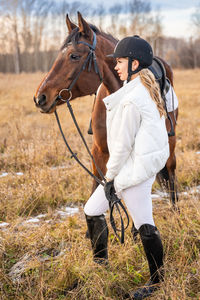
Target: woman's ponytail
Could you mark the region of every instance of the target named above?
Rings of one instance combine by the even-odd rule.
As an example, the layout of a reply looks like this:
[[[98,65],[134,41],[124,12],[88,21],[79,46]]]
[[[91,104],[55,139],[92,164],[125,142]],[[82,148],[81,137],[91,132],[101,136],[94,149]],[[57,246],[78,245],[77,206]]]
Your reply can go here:
[[[160,93],[160,89],[158,83],[157,83],[153,74],[151,71],[145,68],[140,71],[139,74],[142,84],[146,87],[149,92],[152,99],[155,103],[157,107],[160,114],[160,117],[164,116],[162,115],[166,116],[166,112],[165,112],[163,100]]]

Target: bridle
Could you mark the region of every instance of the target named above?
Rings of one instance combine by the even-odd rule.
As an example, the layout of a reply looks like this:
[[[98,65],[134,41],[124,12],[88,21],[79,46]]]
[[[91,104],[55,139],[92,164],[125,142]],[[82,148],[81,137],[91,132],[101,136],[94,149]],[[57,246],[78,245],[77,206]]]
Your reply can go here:
[[[62,93],[66,91],[69,93],[69,101],[72,97],[72,93],[71,91],[73,87],[77,81],[83,70],[84,71],[86,69],[87,63],[88,65],[88,69],[89,73],[91,71],[92,63],[93,61],[95,73],[99,75],[100,81],[101,83],[103,78],[100,71],[96,60],[96,56],[95,52],[97,41],[95,32],[93,30],[93,41],[92,45],[84,41],[78,41],[77,44],[83,44],[89,47],[89,51],[87,56],[75,78],[74,78],[68,88],[65,88],[60,91],[58,95],[59,100],[66,102],[67,100],[62,98]]]
[[[68,88],[64,88],[60,90],[57,96],[54,101],[48,109],[49,110],[43,111],[46,113],[50,112],[58,103],[59,101],[66,102],[66,103],[71,100],[72,96],[72,89],[75,84],[79,78],[83,70],[84,71],[86,69],[87,63],[88,65],[88,69],[89,73],[91,71],[92,63],[93,61],[95,72],[95,73],[99,75],[100,81],[101,84],[102,80],[103,79],[96,60],[96,56],[95,51],[97,42],[96,35],[94,31],[92,31],[93,33],[93,42],[94,43],[90,44],[84,41],[78,41],[77,44],[83,44],[89,47],[89,51],[87,56],[82,65],[79,71],[75,77],[70,84]],[[66,99],[61,95],[65,92],[68,92],[69,94],[68,98]]]
[[[89,47],[89,51],[87,56],[75,78],[73,79],[68,88],[61,89],[53,103],[47,112],[48,112],[57,105],[58,101],[60,100],[66,103],[74,123],[81,138],[86,148],[86,149],[94,164],[98,173],[102,180],[101,180],[90,171],[78,158],[76,153],[74,153],[67,141],[62,129],[58,115],[56,109],[54,113],[58,124],[58,126],[60,131],[63,138],[65,144],[71,154],[71,158],[74,158],[83,169],[98,183],[104,186],[106,182],[106,180],[101,170],[96,163],[94,158],[91,152],[81,131],[74,114],[70,101],[72,97],[72,89],[81,74],[86,68],[88,64],[88,70],[90,73],[93,62],[95,72],[99,77],[101,83],[103,79],[96,60],[96,56],[95,52],[97,41],[95,32],[93,30],[93,41],[92,45],[84,41],[78,41],[77,44],[83,44]],[[119,198],[114,194],[111,200],[109,198],[110,217],[110,222],[115,233],[121,243],[124,243],[124,231],[128,228],[129,224],[129,217],[125,207]],[[114,207],[117,210],[120,216],[121,225],[121,229],[117,228],[113,217]],[[120,206],[123,211],[127,219],[127,223],[125,227],[121,214]],[[64,92],[69,92],[69,97],[65,100],[62,95]],[[121,231],[121,235],[119,237],[118,231]]]

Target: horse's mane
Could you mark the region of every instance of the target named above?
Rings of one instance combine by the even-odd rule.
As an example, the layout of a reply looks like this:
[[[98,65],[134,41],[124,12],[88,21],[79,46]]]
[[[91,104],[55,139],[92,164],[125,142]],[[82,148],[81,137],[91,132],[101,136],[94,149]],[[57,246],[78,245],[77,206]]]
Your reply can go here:
[[[74,29],[73,29],[69,35],[68,35],[63,44],[61,48],[61,50],[62,50],[67,47],[68,44],[70,43],[77,44],[77,42],[79,39],[81,35],[82,34],[78,31],[78,27]],[[91,24],[89,24],[90,28],[98,35],[100,35],[107,39],[108,40],[116,45],[116,43],[119,41],[111,35],[112,34],[106,33],[98,29],[95,25]]]

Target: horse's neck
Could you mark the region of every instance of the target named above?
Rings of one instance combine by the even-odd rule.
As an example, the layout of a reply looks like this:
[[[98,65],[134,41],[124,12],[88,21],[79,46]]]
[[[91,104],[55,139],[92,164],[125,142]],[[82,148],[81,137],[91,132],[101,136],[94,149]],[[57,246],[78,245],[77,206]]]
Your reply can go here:
[[[92,116],[93,131],[94,137],[94,143],[93,148],[97,147],[97,154],[99,150],[101,153],[108,154],[108,151],[106,139],[106,108],[104,103],[102,100],[107,96],[112,93],[116,92],[121,86],[121,84],[119,80],[114,72],[114,68],[112,69],[108,67],[104,71],[105,76],[104,74],[103,80],[103,84],[101,84],[100,88],[98,91],[96,100],[94,106]]]
[[[106,135],[105,126],[106,128],[106,110],[105,105],[102,100],[107,96],[115,92],[122,86],[122,82],[120,81],[118,76],[114,70],[114,65],[115,64],[111,65],[106,64],[105,66],[104,64],[104,70],[103,83],[100,87],[98,91],[96,100],[94,107],[93,113],[95,122],[95,124],[101,124],[100,129],[103,130],[103,134]],[[97,131],[99,131],[99,127],[97,125]],[[102,111],[101,112],[101,113],[98,112]],[[101,125],[104,124],[104,126]]]
[[[118,90],[122,85],[122,84],[115,70],[114,69],[114,63],[110,64],[106,64],[104,71],[104,73],[103,82],[109,93],[110,94]]]
[[[112,74],[107,74],[106,78],[103,81],[103,82],[109,93],[110,94],[111,94],[117,91],[121,86],[120,82],[113,76],[112,75],[114,74],[110,73]]]

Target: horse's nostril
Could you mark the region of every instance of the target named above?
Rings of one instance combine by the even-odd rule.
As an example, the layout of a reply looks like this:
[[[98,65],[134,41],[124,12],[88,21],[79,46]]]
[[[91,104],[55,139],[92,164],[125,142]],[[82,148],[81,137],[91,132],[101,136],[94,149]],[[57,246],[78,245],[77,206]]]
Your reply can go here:
[[[39,106],[42,106],[46,104],[46,97],[44,94],[38,97],[38,102]]]

